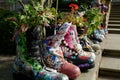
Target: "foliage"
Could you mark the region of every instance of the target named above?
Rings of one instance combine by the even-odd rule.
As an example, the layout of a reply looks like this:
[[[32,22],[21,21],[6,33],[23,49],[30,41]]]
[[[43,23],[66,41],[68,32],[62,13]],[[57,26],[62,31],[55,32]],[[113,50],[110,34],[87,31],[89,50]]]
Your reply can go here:
[[[72,4],[71,12],[61,12],[59,15],[59,20],[58,18],[59,23],[70,22],[71,22],[78,27],[82,27],[86,26],[88,30],[87,33],[89,35],[99,27],[102,22],[103,18],[103,14],[101,13],[101,9],[99,8],[93,8],[87,9],[83,12],[80,12],[80,8],[76,7],[76,3],[75,5]]]
[[[87,20],[85,24],[88,28],[88,35],[89,35],[99,27],[102,22],[103,16],[101,12],[100,8],[92,8],[90,9],[85,12],[85,17],[86,15]]]
[[[34,2],[31,2],[31,4],[23,4],[22,0],[9,0],[10,3],[13,4],[16,2],[20,1],[21,5],[22,5],[23,9],[24,12],[20,13],[12,12],[0,9],[0,37],[1,35],[0,42],[0,53],[7,54],[5,53],[10,54],[14,54],[16,53],[15,48],[16,48],[15,44],[16,43],[11,41],[11,40],[13,36],[14,32],[16,28],[24,32],[29,28],[34,27],[36,27],[38,25],[42,25],[46,26],[47,25],[53,20],[54,20],[54,18],[57,14],[56,15],[56,10],[54,8],[50,8],[49,9],[50,5],[46,6],[42,2],[47,0],[40,0],[42,1],[38,0],[30,0]],[[22,34],[22,39],[24,39],[24,36]],[[45,6],[40,5],[42,4]],[[24,40],[22,41],[26,42]],[[26,33],[21,33],[24,34]]]
[[[19,1],[21,4],[23,8],[24,13],[20,13],[20,14],[15,16],[16,19],[17,20],[12,22],[15,23],[15,24],[19,29],[24,28],[27,30],[29,28],[34,27],[38,25],[43,25],[47,26],[45,25],[49,26],[49,24],[53,19],[54,21],[54,19],[56,15],[55,9],[53,8],[45,7],[44,9],[44,7],[39,0],[34,0],[36,1],[32,1],[32,4],[23,4],[23,2]],[[13,18],[10,19],[13,20]]]

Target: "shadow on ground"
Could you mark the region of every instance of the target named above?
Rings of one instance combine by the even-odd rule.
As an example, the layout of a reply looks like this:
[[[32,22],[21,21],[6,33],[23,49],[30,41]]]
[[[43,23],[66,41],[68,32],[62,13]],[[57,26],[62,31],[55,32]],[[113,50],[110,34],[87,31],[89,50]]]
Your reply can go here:
[[[12,66],[14,58],[14,56],[0,56],[0,80],[13,80],[12,77]]]

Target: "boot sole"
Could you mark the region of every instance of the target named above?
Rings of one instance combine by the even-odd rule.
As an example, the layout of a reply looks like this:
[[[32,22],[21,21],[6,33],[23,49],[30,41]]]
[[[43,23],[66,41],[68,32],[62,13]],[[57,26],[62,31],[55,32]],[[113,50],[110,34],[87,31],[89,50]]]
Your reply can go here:
[[[95,67],[95,63],[91,64],[88,65],[90,66],[81,67],[79,64],[78,67],[80,68],[81,72],[84,72],[89,71],[87,70]],[[82,65],[84,65],[83,63]]]

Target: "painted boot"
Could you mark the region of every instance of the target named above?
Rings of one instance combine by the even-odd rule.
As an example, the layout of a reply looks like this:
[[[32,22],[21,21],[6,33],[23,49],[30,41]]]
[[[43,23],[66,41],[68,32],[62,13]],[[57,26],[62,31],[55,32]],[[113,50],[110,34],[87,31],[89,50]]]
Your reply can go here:
[[[89,44],[90,44],[92,48],[95,52],[101,49],[101,48],[100,44],[94,44],[87,36],[87,40]]]
[[[83,50],[91,52],[95,52],[101,49],[100,45],[98,44],[94,44],[86,35],[84,38],[80,39],[80,44],[82,45],[83,49]]]
[[[87,41],[87,36],[84,36],[84,37],[80,39],[80,43],[84,51],[93,52],[95,52],[91,46],[88,40]]]
[[[96,29],[91,35],[89,38],[94,42],[92,43],[98,44],[104,40],[105,36],[106,35],[101,34],[100,30],[98,29]]]
[[[39,27],[32,30],[28,30],[28,33],[24,34],[26,33],[17,34],[16,37],[16,44],[17,54],[18,54],[15,59],[13,66],[13,79],[16,80],[69,80],[69,77],[68,79],[67,75],[60,73],[55,70],[48,67],[45,67],[45,65],[42,57],[40,53],[41,51],[40,52],[41,48],[40,50],[42,44],[40,44],[42,41],[40,37],[37,36],[41,34],[38,34],[41,29]],[[27,34],[27,39],[26,37]],[[29,32],[29,36],[28,34]],[[27,42],[27,46],[26,44]],[[29,44],[29,48],[28,46]]]
[[[64,40],[67,45],[63,44],[65,45],[61,47],[64,47],[62,49],[64,53],[64,55],[67,59],[72,61],[75,65],[79,66],[81,70],[86,70],[90,68],[94,67],[95,54],[91,52],[87,52],[83,51],[82,47],[79,43],[79,40],[77,36],[76,37],[77,33],[76,28],[75,26],[71,26],[67,34],[65,35]]]
[[[81,73],[79,67],[76,66],[71,63],[67,62],[64,58],[64,56],[60,46],[62,39],[63,41],[64,36],[68,30],[71,25],[71,23],[67,23],[67,22],[63,24],[59,29],[56,34],[47,38],[44,42],[44,46],[45,46],[47,51],[45,51],[46,53],[44,55],[45,62],[47,65],[47,66],[57,70],[58,71],[62,73],[67,75],[70,79],[75,79],[80,76]]]

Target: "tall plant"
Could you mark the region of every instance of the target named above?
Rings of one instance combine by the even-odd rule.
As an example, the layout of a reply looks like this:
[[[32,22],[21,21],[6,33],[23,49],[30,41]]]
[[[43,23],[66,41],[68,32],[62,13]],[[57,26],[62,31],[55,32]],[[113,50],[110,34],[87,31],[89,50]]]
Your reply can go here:
[[[92,8],[90,9],[85,12],[85,17],[86,15],[87,20],[85,24],[88,28],[88,35],[89,35],[99,27],[102,22],[103,18],[103,16],[101,12],[100,8]]]

